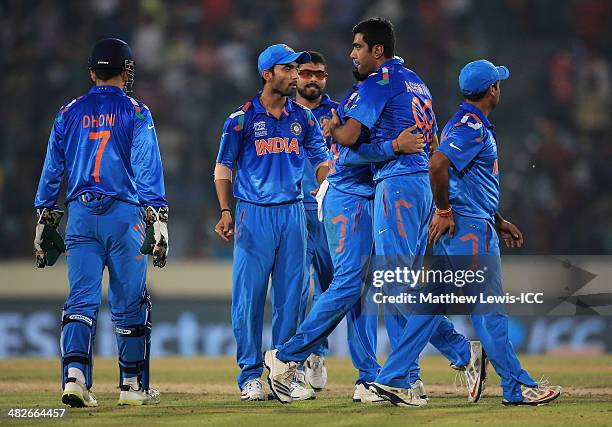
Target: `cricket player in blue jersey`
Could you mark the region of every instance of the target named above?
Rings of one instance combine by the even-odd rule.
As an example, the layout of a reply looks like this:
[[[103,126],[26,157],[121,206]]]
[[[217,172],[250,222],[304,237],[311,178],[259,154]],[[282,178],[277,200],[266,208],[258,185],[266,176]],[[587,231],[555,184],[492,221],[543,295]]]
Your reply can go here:
[[[62,180],[67,177],[67,191],[65,202],[69,211],[65,240],[70,290],[62,315],[61,352],[63,403],[73,407],[98,406],[92,391],[93,355],[97,316],[101,300],[101,284],[104,267],[108,267],[109,277],[108,300],[117,339],[120,376],[119,405],[139,405],[160,403],[160,393],[149,387],[149,368],[151,325],[151,302],[146,287],[146,253],[152,253],[155,266],[164,267],[168,251],[168,208],[165,196],[162,165],[151,112],[143,103],[126,95],[133,83],[134,64],[129,46],[120,39],[103,39],[94,46],[89,61],[90,77],[95,84],[88,93],[70,102],[61,108],[54,121],[34,205],[39,213],[34,244],[38,268],[53,264],[63,243],[56,229],[63,213],[57,206]]]
[[[509,70],[504,66],[495,66],[490,62],[482,59],[468,63],[459,74],[459,86],[465,99],[443,130],[439,150],[432,156],[430,164],[430,178],[437,209],[429,228],[429,241],[434,244],[434,255],[447,259],[447,265],[456,264],[458,256],[475,256],[494,260],[496,273],[501,271],[498,233],[509,248],[522,247],[524,237],[517,227],[503,218],[499,212],[499,175],[496,134],[488,116],[499,103],[501,92],[501,80],[509,78]],[[501,378],[504,405],[541,405],[557,399],[562,391],[560,387],[537,382],[522,368],[509,339],[507,315],[503,312],[479,312],[476,308],[471,315],[473,327],[482,342],[486,355]],[[501,278],[498,273],[488,281],[489,292],[496,295],[503,295]],[[470,391],[470,395],[480,393],[475,389]]]
[[[329,251],[324,227],[317,217],[317,203],[312,192],[319,188],[312,165],[305,161],[304,173],[302,184],[303,196],[308,236],[307,246],[306,269],[302,294],[302,305],[299,322],[303,321],[307,309],[310,292],[310,284],[311,278],[310,267],[312,264],[314,285],[312,306],[321,293],[327,290],[333,278],[333,266]],[[298,76],[296,102],[310,109],[320,125],[331,118],[331,110],[339,105],[324,92],[328,77],[325,58],[320,52],[308,51],[311,60],[307,63],[300,64],[298,68]],[[324,357],[328,352],[328,343],[326,339],[308,358],[305,362],[305,380],[314,390],[320,390],[325,387],[327,380],[327,371],[325,365]],[[328,149],[331,145],[330,138],[325,138]]]
[[[437,142],[435,119],[430,92],[421,79],[413,72],[404,67],[402,58],[394,57],[395,38],[392,24],[388,21],[376,18],[359,23],[353,30],[354,38],[351,56],[358,66],[359,73],[369,76],[359,88],[358,94],[346,113],[343,125],[335,115],[330,122],[332,136],[338,144],[351,147],[365,160],[374,163],[376,188],[373,217],[376,254],[401,260],[402,264],[414,270],[420,270],[422,258],[426,250],[427,227],[433,207],[427,172],[430,147]],[[457,333],[448,319],[444,318],[431,338],[432,344],[450,360],[453,367],[463,369],[476,362],[481,351],[479,343],[470,344],[463,335]],[[408,155],[397,149],[398,135],[405,128],[416,129],[424,139],[423,149]],[[397,350],[399,338],[406,324],[407,317],[399,311],[389,313],[386,306],[385,320],[392,348]],[[403,383],[408,388],[413,387],[415,400],[424,401],[426,395],[416,359]],[[354,145],[364,126],[370,130],[371,144]],[[485,379],[483,373],[477,380]]]
[[[327,175],[329,154],[319,124],[310,110],[294,102],[291,97],[295,95],[298,78],[298,65],[311,61],[307,52],[296,52],[285,44],[277,44],[266,48],[258,58],[258,70],[263,82],[263,90],[228,117],[224,127],[215,169],[215,183],[222,217],[214,229],[225,242],[235,235],[232,287],[232,323],[237,344],[237,360],[241,371],[237,378],[243,401],[267,399],[260,377],[263,369],[262,352],[263,315],[269,280],[271,276],[272,330],[272,345],[277,348],[290,338],[296,331],[301,310],[301,297],[306,266],[307,235],[302,192],[302,179],[305,161],[310,161],[314,168],[317,182],[322,182]],[[313,399],[316,393],[292,377],[290,383],[290,394],[296,399]],[[237,200],[235,230],[231,210],[231,181],[234,168],[237,174],[233,194]]]
[[[367,313],[364,309],[365,305],[361,303],[363,288],[363,277],[373,250],[372,229],[372,199],[374,195],[374,187],[370,165],[352,167],[344,164],[345,160],[358,155],[346,153],[349,149],[332,145],[332,174],[321,186],[317,195],[319,206],[319,219],[324,221],[330,253],[334,264],[334,278],[327,291],[320,295],[304,321],[299,327],[296,335],[278,349],[266,352],[264,362],[269,371],[268,381],[275,396],[283,403],[291,403],[290,382],[298,363],[304,361],[313,350],[317,348],[347,315],[348,337],[352,360],[359,373],[353,397],[354,402],[381,402],[380,398],[368,390],[369,383],[375,378],[379,368],[376,358],[376,341],[377,313]],[[414,128],[402,132],[393,144],[405,152],[421,152],[423,146],[421,137],[411,133]],[[342,102],[339,107],[341,111],[346,111],[355,99],[354,90]],[[370,139],[366,130],[361,134],[359,143],[367,144]]]

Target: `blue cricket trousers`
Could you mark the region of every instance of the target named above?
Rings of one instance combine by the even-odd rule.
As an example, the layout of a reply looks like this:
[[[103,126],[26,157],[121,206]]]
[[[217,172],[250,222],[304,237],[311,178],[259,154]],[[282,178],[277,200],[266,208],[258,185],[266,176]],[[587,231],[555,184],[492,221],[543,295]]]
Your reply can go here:
[[[311,306],[311,309],[323,291],[327,290],[333,278],[333,265],[329,250],[324,224],[319,221],[317,215],[317,210],[306,209],[305,212],[308,236],[307,243],[306,268],[302,293],[301,309],[299,324],[303,321],[305,317],[310,294],[310,282],[311,276],[310,267],[312,264],[312,276],[314,283],[314,289]],[[329,348],[327,339],[325,339],[319,348],[312,352],[319,356],[324,356],[328,354]]]
[[[93,354],[97,314],[101,303],[103,270],[107,266],[109,274],[108,302],[116,331],[121,377],[138,376],[144,386],[148,389],[149,371],[148,373],[151,321],[150,313],[151,303],[145,286],[147,262],[146,257],[139,252],[144,239],[145,227],[141,207],[111,198],[86,192],[68,205],[69,214],[65,237],[67,252],[67,265],[70,290],[63,312],[63,324],[61,340],[63,377],[65,383],[68,367],[79,367],[84,373],[89,388],[92,382]]]
[[[305,271],[307,234],[304,210],[302,202],[278,205],[260,205],[239,201],[236,206],[234,255],[232,283],[232,324],[237,346],[237,361],[241,371],[237,378],[238,386],[242,389],[248,381],[260,377],[263,371],[262,346],[262,334],[264,310],[269,282],[271,277],[270,297],[272,306],[272,347],[277,348],[295,334],[301,310],[301,297]]]
[[[433,198],[427,173],[416,173],[386,178],[377,184],[374,206],[374,236],[376,253],[379,258],[389,259],[394,268],[399,261],[402,265],[417,270],[421,269],[427,245],[428,228],[433,208]],[[464,366],[469,363],[470,355],[469,343],[465,337],[457,332],[448,318],[440,316],[431,335],[431,343],[455,366]],[[409,318],[412,319],[416,316],[402,314],[402,308],[387,304],[385,308],[385,321],[392,351],[399,350],[401,336]],[[409,376],[403,379],[401,387],[406,388],[420,377],[420,370],[417,357],[430,339],[428,337],[409,366]],[[417,328],[417,342],[427,336],[427,331],[423,330],[419,336]],[[410,341],[400,345],[413,345]],[[404,366],[406,361],[411,359],[404,359]]]
[[[349,349],[353,363],[359,372],[357,383],[373,381],[379,369],[376,359],[377,315],[362,312],[361,300],[363,288],[364,271],[368,268],[372,249],[372,201],[366,198],[341,192],[330,186],[323,200],[324,222],[334,269],[334,277],[327,291],[322,293],[298,329],[297,334],[280,348],[277,357],[283,361],[304,361],[331,333],[346,315],[347,319]]]
[[[464,264],[461,259],[468,255],[482,258],[480,264],[488,264],[488,271],[496,273],[488,275],[486,283],[488,295],[503,295],[501,276],[501,263],[498,237],[492,223],[484,219],[467,217],[454,213],[455,231],[453,239],[446,233],[434,247],[434,256],[445,258],[448,266],[458,268],[457,264]],[[491,310],[477,305],[470,317],[475,331],[480,340],[489,359],[495,370],[500,375],[504,399],[511,402],[522,401],[521,385],[533,386],[537,384],[522,367],[514,351],[508,335],[508,319],[503,309],[486,313]]]

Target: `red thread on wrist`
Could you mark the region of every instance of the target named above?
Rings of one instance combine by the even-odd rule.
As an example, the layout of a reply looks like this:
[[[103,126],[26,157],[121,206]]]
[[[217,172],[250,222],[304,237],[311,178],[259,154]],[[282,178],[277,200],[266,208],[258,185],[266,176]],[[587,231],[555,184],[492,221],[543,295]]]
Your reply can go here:
[[[437,215],[441,217],[451,217],[452,215],[452,206],[447,209],[443,210],[443,209],[436,208],[436,212],[435,210],[436,215]]]

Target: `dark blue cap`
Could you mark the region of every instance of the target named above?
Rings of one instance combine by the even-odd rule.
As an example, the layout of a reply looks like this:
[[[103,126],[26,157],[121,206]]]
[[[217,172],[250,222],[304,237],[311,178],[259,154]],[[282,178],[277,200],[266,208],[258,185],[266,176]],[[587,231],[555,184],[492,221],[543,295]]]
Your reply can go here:
[[[292,62],[296,62],[299,64],[307,63],[312,61],[308,52],[296,52],[290,47],[285,44],[276,44],[268,47],[259,55],[258,62],[258,70],[260,75],[262,75],[264,71],[271,68],[277,64],[287,64]]]
[[[126,68],[126,61],[133,61],[131,48],[129,46],[125,41],[115,38],[107,38],[101,40],[94,45],[89,60],[89,68],[96,69],[122,69]]]
[[[506,79],[510,76],[510,72],[506,66],[496,66],[488,60],[481,59],[469,63],[463,67],[459,75],[459,87],[464,95],[475,95],[483,92],[497,81]]]

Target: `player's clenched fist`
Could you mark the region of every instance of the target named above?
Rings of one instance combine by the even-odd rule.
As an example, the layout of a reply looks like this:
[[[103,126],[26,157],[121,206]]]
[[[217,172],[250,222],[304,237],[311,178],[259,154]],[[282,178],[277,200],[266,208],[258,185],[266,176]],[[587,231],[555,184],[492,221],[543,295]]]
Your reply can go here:
[[[331,133],[334,128],[340,126],[341,122],[337,113],[335,109],[332,108],[331,111],[332,115],[332,119],[324,119],[322,122],[322,133],[325,138],[331,136]]]
[[[234,234],[233,219],[230,210],[224,210],[221,214],[221,218],[215,227],[215,231],[219,236],[222,239],[227,242]]]
[[[393,148],[395,153],[411,154],[420,153],[424,153],[424,137],[420,132],[412,133],[416,128],[416,125],[411,126],[413,127],[408,128],[401,132],[395,140],[393,140]]]

